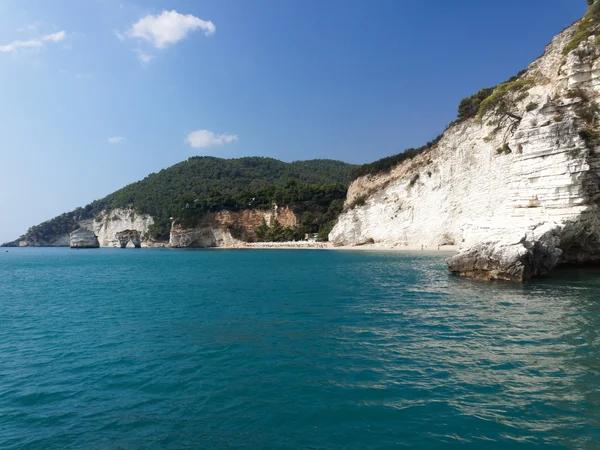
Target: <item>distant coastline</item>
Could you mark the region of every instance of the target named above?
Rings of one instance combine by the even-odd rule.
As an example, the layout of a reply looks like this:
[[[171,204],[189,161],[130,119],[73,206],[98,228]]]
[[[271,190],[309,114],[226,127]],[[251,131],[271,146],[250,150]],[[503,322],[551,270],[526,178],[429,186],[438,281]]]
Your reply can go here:
[[[217,249],[279,249],[283,250],[298,249],[302,249],[313,250],[317,249],[326,250],[359,251],[384,251],[407,252],[415,252],[422,251],[430,253],[457,253],[459,247],[454,245],[420,247],[421,246],[388,245],[390,244],[372,244],[349,246],[335,246],[329,242],[316,242],[297,241],[293,242],[268,242],[248,243],[239,245],[222,247],[213,247]]]

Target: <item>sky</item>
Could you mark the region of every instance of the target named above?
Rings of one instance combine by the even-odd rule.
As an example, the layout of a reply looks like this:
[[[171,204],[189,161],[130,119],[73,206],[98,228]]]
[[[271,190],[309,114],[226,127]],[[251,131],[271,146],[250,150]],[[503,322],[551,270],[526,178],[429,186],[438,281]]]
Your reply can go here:
[[[582,16],[587,8],[585,0],[506,0],[499,2],[476,0],[195,0],[0,0],[0,242],[16,239],[33,225],[107,195],[121,187],[192,156],[207,155],[222,157],[266,156],[288,161],[318,158],[338,159],[353,163],[365,163],[421,145],[438,135],[454,117],[461,98],[508,79],[540,55],[553,36]]]

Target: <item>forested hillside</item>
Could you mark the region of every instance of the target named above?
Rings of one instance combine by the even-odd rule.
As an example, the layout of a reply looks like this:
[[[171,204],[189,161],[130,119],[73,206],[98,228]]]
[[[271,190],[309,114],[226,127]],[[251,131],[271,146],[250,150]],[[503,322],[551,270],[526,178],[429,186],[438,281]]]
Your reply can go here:
[[[327,212],[331,201],[338,200],[334,209],[337,213],[337,203],[342,203],[350,173],[355,166],[334,160],[313,160],[288,163],[271,158],[253,157],[234,159],[224,159],[213,157],[193,157],[185,161],[150,175],[86,206],[61,215],[29,229],[24,237],[39,241],[46,236],[69,233],[76,227],[79,220],[92,218],[102,211],[116,208],[133,207],[138,212],[152,215],[155,219],[155,224],[151,232],[156,239],[168,238],[169,218],[181,216],[183,206],[191,200],[200,207],[194,211],[226,209],[242,209],[246,207],[265,207],[273,201],[296,202],[300,211]],[[252,206],[246,201],[251,198],[257,198]],[[330,221],[334,211],[326,215]],[[310,195],[318,197],[312,203]]]

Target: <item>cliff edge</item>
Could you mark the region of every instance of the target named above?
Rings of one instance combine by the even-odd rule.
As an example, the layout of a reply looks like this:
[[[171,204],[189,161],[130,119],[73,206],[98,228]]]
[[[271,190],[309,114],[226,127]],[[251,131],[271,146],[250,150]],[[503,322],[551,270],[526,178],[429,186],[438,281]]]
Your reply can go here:
[[[459,275],[484,279],[502,279],[518,281],[550,273],[558,264],[600,262],[600,167],[599,142],[600,49],[594,31],[600,21],[600,6],[594,2],[585,18],[560,33],[545,50],[544,54],[519,75],[489,91],[478,93],[477,106],[472,115],[449,126],[441,137],[414,156],[387,170],[359,177],[350,185],[345,208],[329,238],[336,245],[357,245],[371,240],[391,245],[430,245],[459,244],[459,254],[447,260],[450,271]]]

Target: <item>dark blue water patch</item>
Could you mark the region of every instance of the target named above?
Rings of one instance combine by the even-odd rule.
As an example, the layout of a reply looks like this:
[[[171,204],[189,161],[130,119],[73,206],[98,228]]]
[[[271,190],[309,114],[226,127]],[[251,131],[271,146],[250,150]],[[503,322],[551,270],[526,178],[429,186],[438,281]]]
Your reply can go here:
[[[598,269],[572,269],[523,285],[472,282],[447,275],[443,256],[433,254],[318,251],[183,251],[164,249],[121,250],[13,249],[0,255],[0,449],[86,448],[287,448],[291,449],[394,448],[600,448],[600,276]]]

